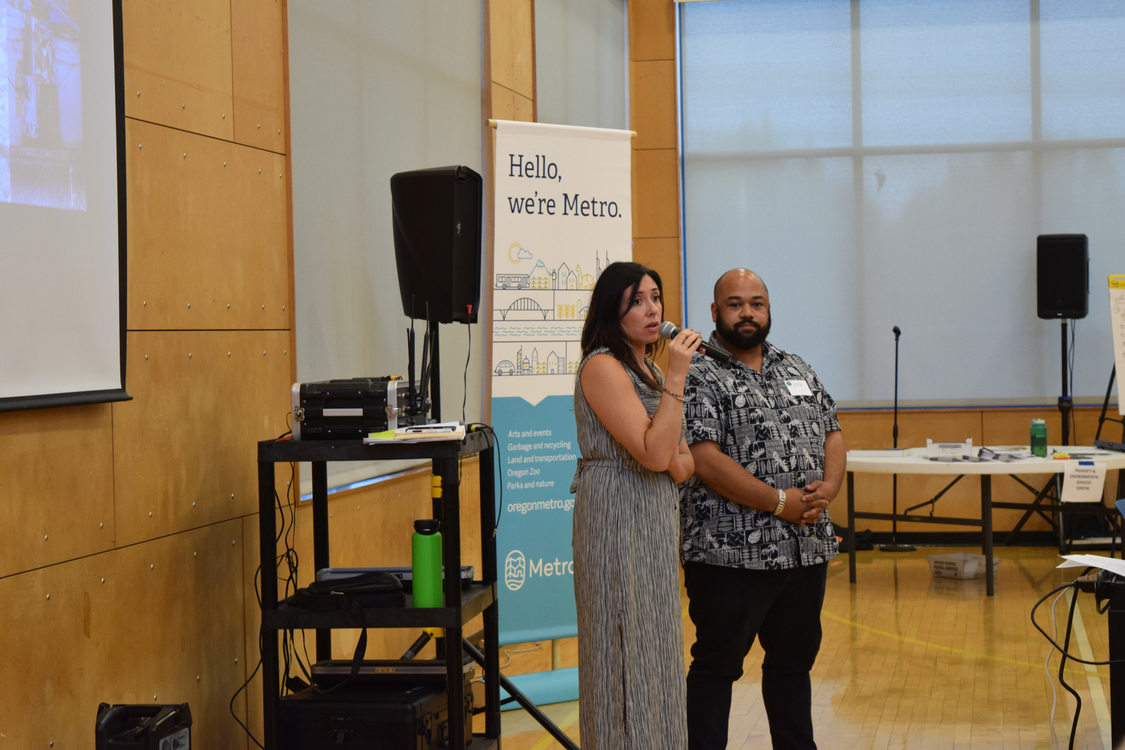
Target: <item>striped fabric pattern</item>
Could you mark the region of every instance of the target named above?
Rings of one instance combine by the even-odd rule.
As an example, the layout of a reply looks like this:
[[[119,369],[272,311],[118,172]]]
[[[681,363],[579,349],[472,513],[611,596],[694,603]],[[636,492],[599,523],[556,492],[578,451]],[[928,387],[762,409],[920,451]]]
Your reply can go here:
[[[600,423],[582,394],[580,376],[589,356],[579,366],[574,399],[578,441],[582,457],[575,479],[576,499],[573,518],[574,579],[578,626],[580,729],[582,750],[606,750],[666,748],[674,750],[687,747],[685,709],[683,640],[677,547],[679,539],[678,490],[667,473],[655,473],[640,466]],[[626,368],[649,415],[654,414],[661,396]]]

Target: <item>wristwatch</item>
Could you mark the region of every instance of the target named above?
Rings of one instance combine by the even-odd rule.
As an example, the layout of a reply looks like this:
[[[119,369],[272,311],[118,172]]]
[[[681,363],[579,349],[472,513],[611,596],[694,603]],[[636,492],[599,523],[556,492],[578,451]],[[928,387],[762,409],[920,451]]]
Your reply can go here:
[[[784,489],[778,489],[778,502],[773,512],[773,516],[781,516],[786,503],[786,494]]]

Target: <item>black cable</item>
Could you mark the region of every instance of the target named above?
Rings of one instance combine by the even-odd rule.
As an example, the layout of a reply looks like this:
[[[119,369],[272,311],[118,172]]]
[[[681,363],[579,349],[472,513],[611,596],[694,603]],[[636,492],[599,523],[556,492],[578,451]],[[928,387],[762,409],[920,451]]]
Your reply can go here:
[[[1075,697],[1076,705],[1070,739],[1070,745],[1072,749],[1079,714],[1081,710],[1081,699],[1077,692],[1066,683],[1064,676],[1064,667],[1068,658],[1076,662],[1089,664],[1092,663],[1078,658],[1071,658],[1067,651],[1069,644],[1074,612],[1080,587],[1079,581],[1075,580],[1057,587],[1046,594],[1033,605],[1030,615],[1032,624],[1056,650],[1060,652],[1059,681],[1063,688]],[[1071,604],[1063,646],[1061,646],[1039,626],[1035,618],[1038,607],[1049,598],[1069,588],[1072,588]]]
[[[1068,653],[1065,648],[1052,638],[1036,621],[1036,611],[1047,599],[1068,588],[1074,588],[1076,594],[1080,589],[1081,582],[1077,580],[1060,585],[1043,596],[1034,604],[1031,610],[1031,623],[1043,636],[1054,649],[1058,651],[1071,661],[1082,664],[1096,666],[1104,666],[1125,663],[1125,659],[1093,660],[1086,660]]]
[[[284,581],[279,600],[284,601],[294,594],[298,587],[299,565],[299,557],[294,545],[296,516],[295,486],[296,472],[296,463],[290,462],[290,475],[286,490],[286,503],[282,504],[279,496],[276,504],[281,520],[281,526],[276,541],[283,543],[284,551],[276,557],[275,586],[277,581]],[[283,695],[289,693],[289,681],[294,661],[303,668],[296,646],[292,629],[282,630],[281,641],[283,669],[279,673],[280,685],[273,688]],[[287,517],[285,511],[287,506],[289,512]]]
[[[258,641],[259,649],[259,658],[254,668],[248,677],[236,690],[229,701],[228,706],[231,716],[255,745],[264,750],[264,745],[253,734],[246,723],[239,718],[235,710],[235,703],[240,693],[246,690],[263,665],[262,654],[264,647],[261,628]],[[261,587],[262,567],[260,561],[255,570],[252,580],[256,603],[261,611],[262,602]],[[282,517],[282,529],[275,537],[275,545],[285,534],[284,507],[279,496],[275,490],[274,497],[274,503],[281,513]],[[290,463],[290,476],[286,489],[286,497],[292,497],[292,489],[295,479],[295,464]],[[281,440],[290,435],[292,431],[287,431],[274,440]],[[295,573],[295,554],[291,560]],[[288,426],[291,413],[287,413],[286,421]],[[280,565],[281,557],[276,561]]]
[[[296,504],[293,491],[296,479],[296,463],[289,463],[290,473],[286,488],[286,496],[289,500],[290,522],[288,526],[283,528],[284,542],[289,562],[289,575],[285,590],[286,596],[290,595],[290,585],[295,592],[297,583],[298,559],[295,550],[295,520]]]
[[[264,745],[254,736],[249,728],[236,714],[234,705],[238,695],[247,688],[262,666],[261,654],[263,650],[262,635],[260,629],[259,634],[259,658],[255,667],[247,678],[239,687],[232,696],[229,703],[230,714],[253,743],[264,750]],[[261,596],[259,586],[259,579],[261,572],[260,562],[254,573],[253,582],[255,597],[260,611],[261,605]]]
[[[260,657],[258,662],[248,678],[240,686],[232,696],[229,703],[230,714],[252,742],[258,747],[264,749],[264,745],[253,734],[249,727],[237,716],[234,705],[238,695],[247,688],[262,666],[262,661]],[[262,649],[261,633],[259,635],[259,653]]]
[[[492,427],[485,423],[471,423],[467,426],[469,430],[485,431],[492,436],[493,445],[496,458],[496,468],[498,481],[494,483],[496,490],[497,517],[493,531],[494,535],[498,529],[503,506],[503,490],[501,462],[501,451],[498,436]]]
[[[1076,703],[1068,747],[1073,750],[1077,727],[1082,705],[1081,696],[1065,680],[1064,670],[1068,655],[1067,651],[1072,631],[1074,613],[1079,593],[1078,584],[1074,583],[1074,590],[1071,596],[1070,609],[1067,621],[1064,639],[1064,646],[1061,652],[1058,675],[1060,685],[1075,698]]]
[[[466,413],[468,378],[469,365],[472,351],[472,345],[471,326],[466,322],[467,336],[467,352],[463,376],[463,391],[462,414],[461,421],[466,422]]]
[[[1096,594],[1096,606],[1100,614],[1110,607],[1109,599],[1102,605],[1102,596],[1098,589],[1099,578],[1091,580],[1083,578],[1092,568],[1086,568],[1082,576],[1068,583],[1059,586],[1048,592],[1033,605],[1030,615],[1032,624],[1061,656],[1058,675],[1060,685],[1075,698],[1076,703],[1069,743],[1069,748],[1073,749],[1082,702],[1080,695],[1066,682],[1064,674],[1065,665],[1068,660],[1076,663],[1095,666],[1111,665],[1125,663],[1125,659],[1087,660],[1072,655],[1069,651],[1070,640],[1073,626],[1073,619],[1079,593],[1084,590]],[[1058,643],[1036,622],[1036,612],[1045,601],[1068,588],[1073,590],[1063,643]]]

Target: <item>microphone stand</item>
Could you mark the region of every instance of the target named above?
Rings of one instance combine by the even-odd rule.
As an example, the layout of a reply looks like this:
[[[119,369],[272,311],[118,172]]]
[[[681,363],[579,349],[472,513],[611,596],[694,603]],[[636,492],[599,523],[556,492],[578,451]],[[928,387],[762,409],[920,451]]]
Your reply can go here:
[[[889,552],[908,552],[915,551],[915,547],[908,544],[898,544],[897,539],[897,474],[892,474],[892,538],[890,544],[880,546],[879,550]],[[892,432],[894,449],[898,449],[898,404],[899,340],[901,329],[896,325],[893,329],[895,344],[894,369],[894,399]]]

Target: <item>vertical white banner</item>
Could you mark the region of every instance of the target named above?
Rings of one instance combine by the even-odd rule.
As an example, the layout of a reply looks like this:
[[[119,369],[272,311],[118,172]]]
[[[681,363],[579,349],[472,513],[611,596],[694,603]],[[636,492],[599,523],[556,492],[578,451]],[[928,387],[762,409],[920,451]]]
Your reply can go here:
[[[497,484],[500,507],[497,550],[499,571],[500,642],[517,643],[576,635],[571,539],[573,496],[569,490],[578,455],[573,406],[574,375],[581,358],[580,337],[591,290],[599,275],[609,262],[632,259],[630,132],[624,131],[500,121],[496,126],[494,183],[495,229],[492,288],[492,421],[500,450]],[[574,699],[578,689],[576,675],[551,674],[541,680],[521,679],[520,689],[540,703]]]
[[[1125,390],[1121,385],[1125,378],[1125,275],[1109,275],[1109,291],[1111,330],[1113,338],[1115,358],[1115,375],[1119,415],[1125,416],[1125,399],[1121,398]]]

